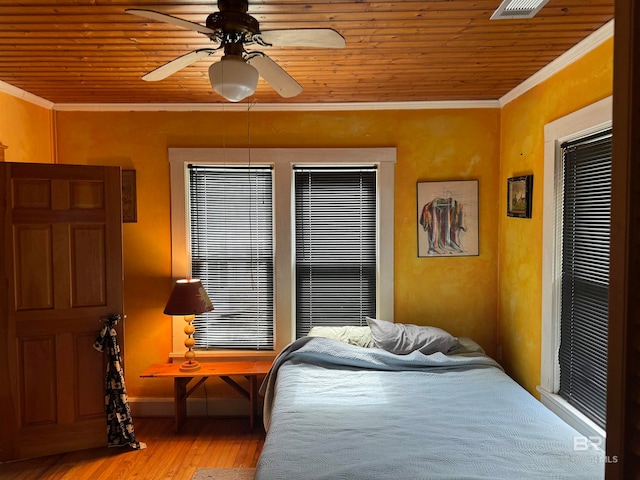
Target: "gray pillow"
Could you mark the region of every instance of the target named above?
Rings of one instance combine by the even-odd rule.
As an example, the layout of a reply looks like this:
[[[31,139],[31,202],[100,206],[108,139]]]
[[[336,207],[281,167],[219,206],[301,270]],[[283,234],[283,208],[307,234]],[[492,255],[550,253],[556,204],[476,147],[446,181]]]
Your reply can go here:
[[[448,355],[460,355],[471,356],[484,355],[485,353],[484,349],[477,343],[473,340],[467,337],[457,337],[459,345],[447,352]]]
[[[373,341],[375,347],[383,349],[392,353],[401,355],[410,353],[417,350],[424,354],[431,354],[437,352],[447,353],[451,349],[458,345],[458,340],[447,332],[437,327],[395,323],[367,317],[366,319],[372,333]]]

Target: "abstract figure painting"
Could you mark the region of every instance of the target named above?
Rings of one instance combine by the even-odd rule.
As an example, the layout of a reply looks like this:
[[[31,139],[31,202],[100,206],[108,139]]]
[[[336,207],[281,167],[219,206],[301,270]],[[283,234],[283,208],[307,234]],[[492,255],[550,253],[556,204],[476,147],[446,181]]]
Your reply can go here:
[[[427,257],[477,256],[479,252],[478,227],[478,180],[452,181],[418,182],[417,187],[417,219],[418,241],[418,257]]]

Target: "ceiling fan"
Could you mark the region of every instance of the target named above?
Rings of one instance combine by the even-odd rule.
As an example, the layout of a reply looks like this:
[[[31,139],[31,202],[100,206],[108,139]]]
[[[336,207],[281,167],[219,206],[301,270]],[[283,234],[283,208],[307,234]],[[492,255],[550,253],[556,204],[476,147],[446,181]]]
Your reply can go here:
[[[214,90],[230,101],[237,102],[253,94],[260,76],[284,98],[294,97],[302,91],[302,86],[273,60],[261,51],[247,51],[245,47],[262,47],[281,46],[331,48],[345,48],[345,41],[341,34],[330,28],[286,29],[260,31],[259,21],[248,13],[248,0],[218,0],[218,11],[208,16],[204,25],[154,11],[141,9],[125,9],[127,13],[167,23],[197,32],[207,36],[215,45],[210,48],[198,49],[177,58],[144,75],[142,79],[148,81],[159,81],[205,57],[213,55],[222,50],[224,54],[219,62],[212,64],[209,68],[209,77]]]

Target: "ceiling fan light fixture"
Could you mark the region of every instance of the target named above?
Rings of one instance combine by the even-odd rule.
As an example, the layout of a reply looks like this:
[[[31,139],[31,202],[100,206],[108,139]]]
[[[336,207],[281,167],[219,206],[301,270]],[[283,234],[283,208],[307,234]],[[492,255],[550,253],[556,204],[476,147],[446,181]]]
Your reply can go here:
[[[504,0],[489,19],[493,20],[498,19],[518,19],[531,18],[535,16],[549,0]]]
[[[232,102],[238,102],[246,98],[254,93],[257,86],[259,76],[258,72],[255,68],[244,61],[240,55],[225,55],[220,61],[213,64],[209,67],[209,76],[211,84],[214,90],[226,99]]]

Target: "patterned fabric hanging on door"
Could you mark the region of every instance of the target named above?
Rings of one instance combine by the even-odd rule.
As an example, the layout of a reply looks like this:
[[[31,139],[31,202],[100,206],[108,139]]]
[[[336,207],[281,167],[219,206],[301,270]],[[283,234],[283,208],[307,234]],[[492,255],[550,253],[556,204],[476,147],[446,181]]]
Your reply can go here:
[[[102,352],[107,350],[107,364],[105,382],[105,398],[108,447],[124,446],[128,445],[134,449],[146,449],[146,444],[136,440],[125,385],[124,374],[121,363],[120,350],[117,340],[116,326],[121,317],[120,315],[111,315],[106,320],[104,325],[94,343],[94,348]]]

